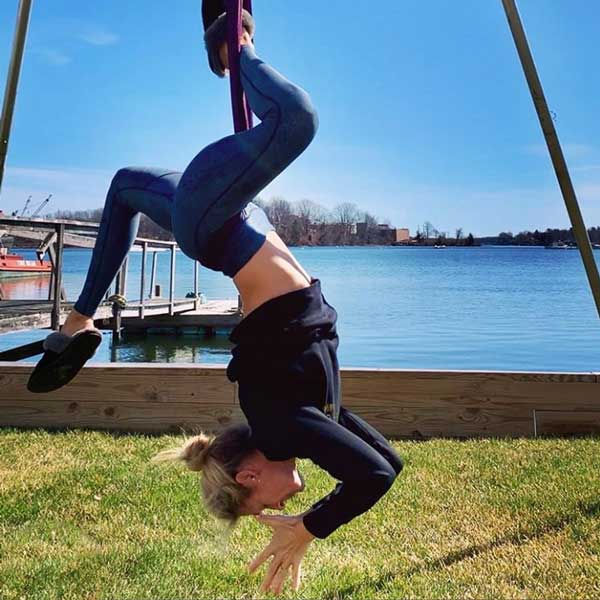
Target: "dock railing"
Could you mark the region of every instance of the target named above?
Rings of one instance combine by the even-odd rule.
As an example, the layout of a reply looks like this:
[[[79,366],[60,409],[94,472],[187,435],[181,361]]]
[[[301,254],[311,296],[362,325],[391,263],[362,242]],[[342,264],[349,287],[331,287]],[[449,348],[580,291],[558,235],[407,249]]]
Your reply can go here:
[[[52,264],[51,279],[49,293],[53,302],[51,317],[51,329],[59,329],[62,304],[67,300],[62,281],[64,259],[64,247],[68,246],[92,249],[95,245],[95,235],[99,227],[99,223],[57,219],[42,219],[24,218],[0,215],[0,238],[5,235],[31,240],[41,241],[36,251],[40,260],[46,252]],[[156,282],[157,252],[166,250],[170,251],[169,291],[167,302],[152,302],[152,308],[166,308],[170,316],[175,314],[178,302],[175,297],[176,257],[178,246],[176,242],[143,238],[137,237],[133,244],[142,248],[142,260],[139,289],[140,293],[138,309],[139,317],[143,319],[146,313],[147,301],[154,299]],[[125,296],[127,284],[129,258],[127,257],[115,279],[115,293]],[[199,276],[198,263],[194,260],[194,284],[193,299],[186,298],[187,305],[193,302],[193,310],[197,310],[199,303]],[[149,252],[153,253],[150,287],[150,292],[146,299],[146,268],[147,256]],[[116,313],[117,328],[120,319]]]

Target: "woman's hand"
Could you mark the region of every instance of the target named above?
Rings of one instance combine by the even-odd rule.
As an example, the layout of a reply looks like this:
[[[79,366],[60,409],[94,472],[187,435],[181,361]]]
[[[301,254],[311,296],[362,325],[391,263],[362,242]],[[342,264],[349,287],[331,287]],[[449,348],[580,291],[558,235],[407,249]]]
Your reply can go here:
[[[249,572],[252,573],[272,555],[273,558],[260,588],[261,593],[271,591],[276,594],[280,593],[284,586],[290,567],[292,568],[292,584],[295,591],[299,589],[301,577],[301,561],[310,544],[315,537],[305,529],[301,516],[269,515],[256,515],[257,520],[273,529],[273,536],[269,545],[249,564]]]

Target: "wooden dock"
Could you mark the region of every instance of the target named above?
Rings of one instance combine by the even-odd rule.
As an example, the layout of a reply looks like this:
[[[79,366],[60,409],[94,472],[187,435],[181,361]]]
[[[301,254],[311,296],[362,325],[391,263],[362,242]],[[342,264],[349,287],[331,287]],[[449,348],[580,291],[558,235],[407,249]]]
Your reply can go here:
[[[225,300],[211,301],[197,305],[194,300],[175,300],[172,315],[169,314],[170,304],[160,299],[152,299],[145,303],[145,318],[139,316],[141,305],[135,302],[121,311],[121,326],[125,331],[138,332],[155,329],[170,330],[197,328],[209,334],[215,329],[232,329],[242,319],[237,300]],[[49,301],[12,300],[14,301],[0,301],[0,334],[24,329],[47,328],[51,327],[53,303]],[[113,330],[114,326],[112,303],[103,303],[96,312],[95,319],[96,327]],[[62,303],[59,323],[63,323],[74,303]]]
[[[174,315],[166,314],[158,308],[156,314],[151,313],[153,309],[147,307],[145,318],[140,318],[138,312],[125,310],[122,319],[122,326],[125,331],[133,333],[162,330],[167,332],[194,329],[202,330],[204,334],[212,334],[217,330],[231,330],[240,322],[242,317],[237,300],[216,300],[200,304],[197,308],[179,310],[186,305],[176,306]],[[98,323],[103,326],[111,327],[111,320]]]
[[[190,298],[175,298],[176,253],[177,246],[176,242],[138,238],[133,243],[142,253],[142,265],[139,283],[139,296],[133,301],[128,301],[125,309],[105,301],[95,315],[97,327],[112,328],[116,336],[123,330],[144,331],[151,329],[170,329],[197,328],[209,334],[216,329],[232,329],[241,319],[240,299],[201,302],[199,284],[199,263],[193,262],[194,288]],[[47,253],[53,265],[48,300],[0,300],[0,333],[24,329],[52,327],[57,330],[74,304],[68,302],[62,282],[63,250],[65,245],[84,248],[93,248],[98,224],[85,222],[41,219],[24,219],[16,217],[0,216],[0,236],[9,235],[40,242],[37,249],[38,257]],[[157,260],[159,252],[168,252],[170,261],[168,296],[163,299],[156,291]],[[127,258],[114,281],[114,293],[124,295],[127,288],[128,264]],[[148,275],[146,267],[148,254],[152,256],[152,264]]]
[[[426,439],[434,437],[532,437],[544,435],[600,435],[600,373],[469,372],[465,371],[420,371],[381,369],[341,369],[342,404],[364,418],[389,438]],[[25,387],[32,365],[0,363],[0,426],[55,429],[78,428],[155,433],[205,430],[214,432],[244,419],[237,397],[237,386],[228,381],[224,366],[191,365],[135,364],[92,365],[85,367],[72,383],[50,394],[30,394]]]

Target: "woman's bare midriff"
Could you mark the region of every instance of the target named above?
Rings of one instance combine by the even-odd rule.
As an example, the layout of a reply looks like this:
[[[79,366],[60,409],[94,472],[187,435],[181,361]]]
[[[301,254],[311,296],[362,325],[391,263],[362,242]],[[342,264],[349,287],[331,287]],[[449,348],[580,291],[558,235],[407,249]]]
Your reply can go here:
[[[240,294],[242,301],[244,318],[254,310],[270,299],[310,286],[311,278],[293,256],[283,241],[276,232],[272,231],[267,234],[267,239],[259,250],[243,268],[234,276],[233,280]]]

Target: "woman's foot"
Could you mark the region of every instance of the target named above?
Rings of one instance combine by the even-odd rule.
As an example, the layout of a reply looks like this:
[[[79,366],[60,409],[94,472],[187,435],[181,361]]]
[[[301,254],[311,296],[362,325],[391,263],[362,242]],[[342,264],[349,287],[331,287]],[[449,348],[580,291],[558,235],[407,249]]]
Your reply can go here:
[[[85,328],[73,335],[62,332],[53,332],[43,342],[44,353],[36,365],[29,378],[27,388],[31,393],[47,393],[58,389],[67,384],[75,377],[85,364],[95,353],[102,340],[102,333],[94,328]],[[79,320],[75,316],[71,320],[70,326],[75,327]]]
[[[44,353],[31,374],[27,386],[28,390],[34,393],[45,393],[56,390],[70,382],[77,374],[85,364],[95,353],[102,340],[102,333],[94,327],[93,319],[72,309],[60,331],[51,333],[43,342]]]
[[[93,319],[79,313],[73,309],[68,316],[60,331],[65,335],[70,336],[81,330],[95,330]]]
[[[222,64],[225,70],[229,70],[228,51],[228,47],[227,43],[223,43],[219,50],[219,57]],[[244,30],[242,35],[240,39],[241,46],[248,45],[252,48],[254,47],[252,40],[248,31]]]

